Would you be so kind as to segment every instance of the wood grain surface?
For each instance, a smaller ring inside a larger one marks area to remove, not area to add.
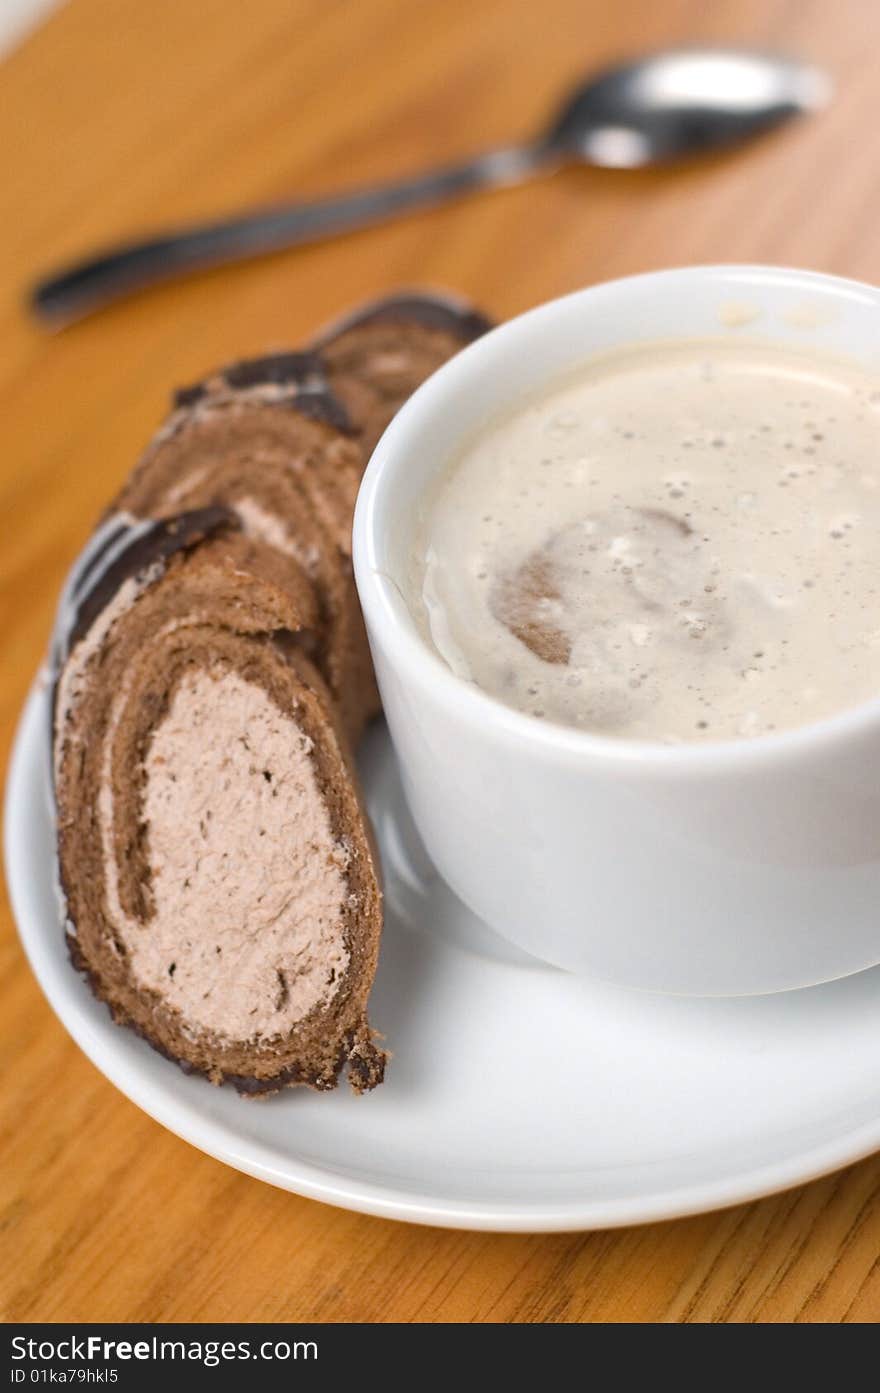
[[[502,317],[596,279],[690,261],[783,261],[875,280],[880,279],[880,99],[875,60],[880,44],[880,4],[859,0],[417,0],[73,0],[0,66],[0,623],[0,733],[5,766],[17,714],[42,653],[61,575],[164,409],[170,387],[228,358],[296,342],[317,324],[357,299],[402,283],[457,286]],[[601,1234],[521,1237],[442,1232],[360,1217],[281,1193],[223,1167],[162,1130],[113,1089],[82,1056],[47,1007],[24,961],[4,901],[0,969],[3,1074],[0,1201],[0,1309],[5,1320],[808,1321],[874,1320],[880,1313],[880,1157],[781,1197],[682,1222]],[[152,293],[55,335],[38,328],[22,310],[22,291],[38,271],[119,235],[292,194],[309,194],[438,162],[530,131],[572,77],[604,60],[664,43],[713,39],[790,48],[826,64],[839,87],[833,107],[742,152],[673,172],[619,174],[580,170]]]

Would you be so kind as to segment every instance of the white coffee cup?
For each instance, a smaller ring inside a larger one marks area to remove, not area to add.
[[[812,272],[778,268],[721,266],[668,270],[596,286],[532,310],[471,345],[421,387],[399,413],[374,451],[357,504],[354,538],[355,571],[388,722],[413,816],[434,864],[456,894],[498,933],[542,960],[634,987],[697,995],[755,994],[813,985],[880,963],[880,697],[807,727],[735,742],[671,746],[604,737],[553,725],[508,708],[451,672],[421,635],[406,602],[414,521],[425,488],[475,430],[599,351],[638,342],[725,335],[841,354],[880,371],[880,290]]]

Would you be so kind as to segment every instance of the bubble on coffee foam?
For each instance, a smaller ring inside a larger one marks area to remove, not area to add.
[[[775,578],[766,576],[759,576],[751,572],[742,572],[740,579],[744,587],[749,590],[765,605],[772,610],[785,610],[793,608],[797,603],[796,596]],[[812,585],[812,581],[805,579],[804,584],[808,588]]]
[[[666,474],[661,481],[670,500],[679,500],[687,496],[692,484],[692,479],[690,475],[683,472],[677,471]]]
[[[547,434],[556,438],[568,436],[579,428],[581,424],[581,418],[579,414],[573,411],[560,411],[551,417],[547,423],[546,430]]]
[[[829,536],[835,540],[845,539],[846,535],[859,525],[861,518],[857,512],[840,513],[830,521]]]

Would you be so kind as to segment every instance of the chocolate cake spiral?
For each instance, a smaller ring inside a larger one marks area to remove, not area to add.
[[[476,332],[483,321],[453,301],[409,298],[375,306],[327,334],[307,353],[279,353],[230,365],[176,394],[171,412],[82,553],[63,592],[53,644],[53,770],[58,829],[58,862],[70,956],[114,1016],[184,1068],[247,1094],[271,1093],[288,1084],[332,1089],[344,1068],[358,1093],[382,1081],[386,1060],[366,1016],[383,923],[379,871],[352,759],[353,743],[380,707],[351,569],[351,523],[366,449],[384,420],[424,375]]]

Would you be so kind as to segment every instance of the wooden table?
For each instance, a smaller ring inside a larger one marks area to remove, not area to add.
[[[617,0],[347,0],[74,0],[0,66],[0,455],[2,664],[0,727],[5,761],[19,708],[44,646],[59,582],[91,523],[164,410],[169,388],[228,358],[294,342],[348,303],[401,282],[458,286],[502,317],[591,281],[663,265],[719,260],[789,262],[876,280],[880,276],[879,7],[870,0]],[[225,1168],[162,1130],[113,1089],[82,1056],[47,1007],[28,969],[4,907],[0,953],[2,1044],[2,1315],[8,1320],[134,1320],[865,1321],[880,1314],[880,1157],[784,1196],[683,1222],[609,1233],[524,1237],[443,1232],[359,1217],[279,1192]],[[97,243],[150,226],[412,169],[529,131],[574,74],[624,52],[695,38],[784,46],[823,61],[840,84],[835,106],[745,152],[673,173],[609,174],[575,171],[337,241],[161,290],[52,336],[23,314],[21,292],[36,272]]]

